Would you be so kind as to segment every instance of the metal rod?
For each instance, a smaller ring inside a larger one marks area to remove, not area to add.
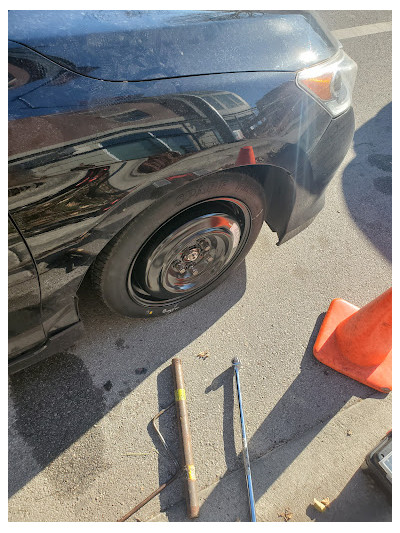
[[[175,391],[175,400],[177,412],[178,423],[181,440],[184,467],[186,474],[186,486],[187,512],[189,518],[197,518],[199,514],[199,503],[197,491],[197,485],[194,462],[191,442],[191,438],[185,388],[182,367],[182,362],[180,358],[172,358],[172,370],[174,379]]]
[[[166,441],[157,427],[155,423],[158,418],[168,410],[176,403],[174,402],[170,404],[165,408],[160,411],[152,420],[152,425],[160,440],[169,456],[174,463],[177,469],[177,470],[181,470],[181,466],[176,458],[172,452],[167,445]]]
[[[256,522],[256,517],[254,497],[250,464],[245,426],[244,416],[242,404],[241,390],[240,387],[239,370],[241,363],[239,359],[235,357],[232,361],[232,363],[235,373],[237,385],[238,396],[242,433],[243,460],[244,462],[247,485],[249,504],[250,508],[251,520],[252,522]]]
[[[173,406],[175,402],[173,402],[165,408],[160,411],[152,420],[153,427],[161,441],[169,456],[174,463],[177,469],[173,476],[169,478],[166,482],[161,485],[141,502],[132,509],[122,517],[117,520],[117,522],[124,522],[146,504],[156,496],[177,478],[182,473],[182,469],[179,464],[177,460],[171,451],[166,444],[165,440],[156,426],[155,421],[164,413]]]
[[[163,490],[179,476],[180,472],[180,470],[178,470],[172,477],[163,484],[161,485],[140,503],[125,515],[117,520],[117,522],[123,522],[125,521],[151,500]]]

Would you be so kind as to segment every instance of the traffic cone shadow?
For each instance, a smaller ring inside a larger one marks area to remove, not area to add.
[[[392,390],[392,289],[390,289],[363,307],[361,309],[339,298],[332,301],[322,324],[313,349],[314,356],[321,362],[345,375],[379,391],[387,393]]]

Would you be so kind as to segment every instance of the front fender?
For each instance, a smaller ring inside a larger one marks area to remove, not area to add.
[[[242,172],[255,171],[270,198],[269,222],[281,239],[285,234],[294,199],[298,200],[296,160],[292,154],[301,154],[305,162],[331,122],[329,115],[313,100],[296,86],[294,72],[244,72],[130,83],[106,82],[82,76],[22,46],[12,45],[11,56],[16,80],[10,92],[9,151],[9,210],[25,239],[36,262],[41,284],[44,327],[47,336],[77,320],[74,299],[78,287],[90,264],[105,245],[131,220],[168,191],[177,189],[194,180],[198,183],[209,175],[235,167],[240,148],[252,145],[256,163],[253,170],[243,166]],[[301,187],[306,199],[308,182],[303,181]]]

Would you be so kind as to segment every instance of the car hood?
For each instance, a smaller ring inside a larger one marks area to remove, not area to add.
[[[326,29],[313,12],[209,11],[9,11],[9,39],[29,47],[72,71],[98,79],[114,81],[137,81],[229,72],[264,71],[294,71],[332,56],[341,45]]]

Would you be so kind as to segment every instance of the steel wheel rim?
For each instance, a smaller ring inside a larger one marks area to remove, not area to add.
[[[127,287],[131,298],[142,303],[156,306],[179,302],[203,290],[212,283],[231,265],[246,243],[251,229],[251,218],[249,209],[243,202],[229,198],[219,198],[199,203],[187,209],[161,226],[146,242],[132,261],[128,274]],[[157,239],[159,233],[163,237]]]

